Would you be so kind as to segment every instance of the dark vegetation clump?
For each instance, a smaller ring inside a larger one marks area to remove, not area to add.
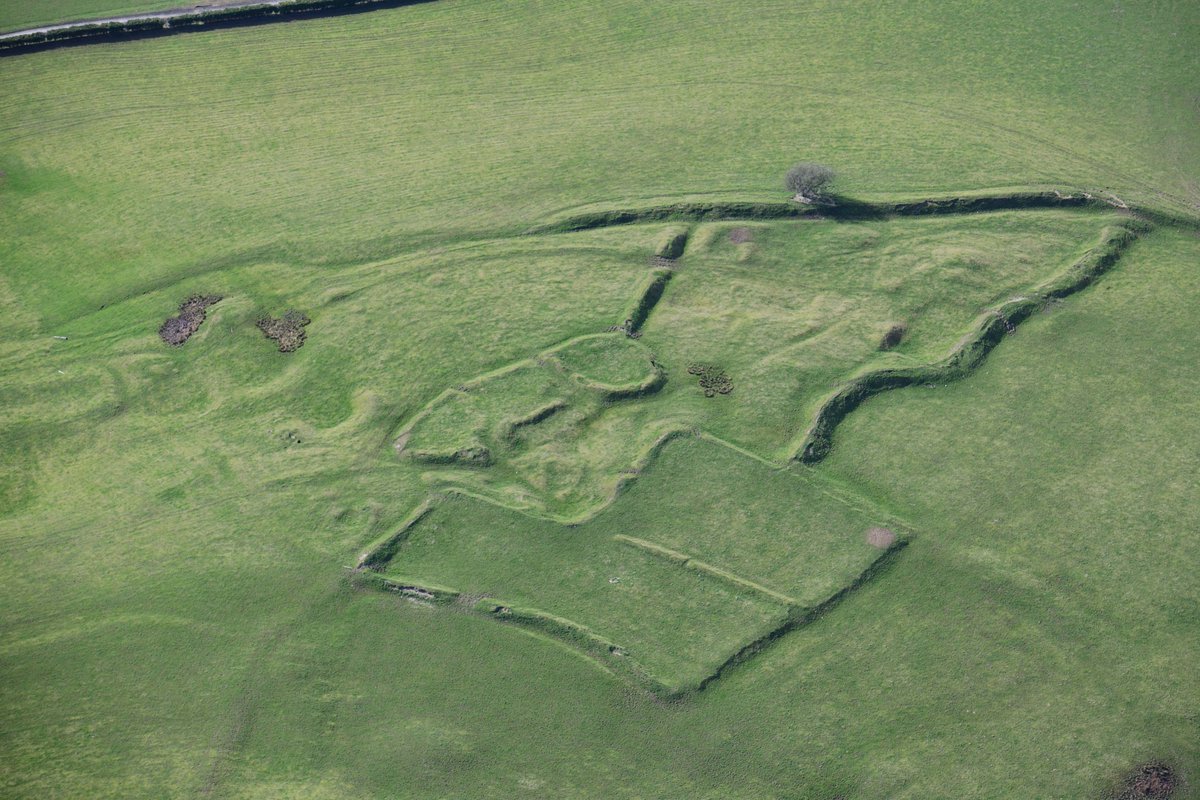
[[[278,343],[280,352],[292,352],[300,348],[304,343],[306,336],[304,329],[311,321],[306,315],[300,312],[289,310],[280,318],[264,316],[257,320],[256,324],[266,337]]]
[[[880,341],[879,350],[891,350],[898,346],[902,341],[907,332],[907,327],[902,323],[898,323],[891,326]]]
[[[193,295],[180,304],[178,316],[168,318],[159,329],[160,338],[166,343],[173,346],[180,346],[185,342],[195,333],[206,318],[206,308],[220,301],[223,297],[216,295]]]
[[[733,388],[732,381],[723,369],[718,366],[710,364],[692,363],[687,366],[688,373],[699,377],[699,385],[703,390],[706,397],[713,397],[717,394],[729,394]]]
[[[822,164],[806,162],[796,164],[788,171],[785,177],[785,187],[794,194],[794,200],[805,203],[810,203],[824,198],[827,186],[833,181],[835,174],[833,170]]]
[[[1118,800],[1169,800],[1177,787],[1177,777],[1169,765],[1161,762],[1152,762],[1138,766],[1126,780],[1124,789],[1118,796]]]

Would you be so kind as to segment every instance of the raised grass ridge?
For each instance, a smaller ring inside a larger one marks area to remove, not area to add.
[[[810,607],[793,607],[787,620],[781,625],[742,647],[696,685],[694,692],[700,692],[734,668],[761,652],[784,635],[815,622],[868,582],[886,570],[911,540],[905,538],[899,538],[850,583],[817,605]]]
[[[519,608],[490,596],[476,603],[473,611],[519,625],[571,644],[660,697],[677,698],[700,691],[789,632],[814,622],[891,564],[909,540],[903,536],[890,545],[859,574],[816,605],[808,605],[730,571],[659,544],[619,533],[613,540],[742,592],[750,592],[780,609],[779,622],[733,652],[708,674],[676,686],[651,674],[634,659],[624,658],[624,649],[580,623],[534,608]],[[1125,249],[1150,227],[1146,221],[1133,218],[1104,228],[1098,241],[1060,273],[1044,283],[985,312],[945,359],[930,365],[875,370],[853,379],[824,401],[792,460],[810,464],[828,453],[836,425],[865,399],[890,388],[956,379],[968,375],[1015,326],[1051,302],[1085,288],[1116,263]],[[844,203],[837,214],[846,219],[876,219],[896,215],[964,214],[1020,208],[1111,206],[1088,195],[1065,195],[1052,191],[882,203]],[[662,433],[622,476],[611,495],[581,518],[569,520],[533,513],[572,526],[591,520],[612,503],[674,437],[700,432],[682,425]],[[609,224],[650,221],[663,214],[698,214],[697,218],[715,219],[726,213],[742,219],[747,205],[686,204],[656,207],[637,219],[607,212],[586,217],[587,221]],[[655,267],[643,283],[623,330],[635,336],[660,300],[673,275],[673,266]],[[360,559],[359,568],[376,572],[389,564],[402,548],[410,530],[429,510],[428,500],[397,532],[378,543]],[[437,589],[389,579],[388,590],[429,602],[441,602]],[[675,227],[661,236],[655,251],[678,257],[686,245],[687,231]],[[783,216],[808,216],[813,212],[787,203],[756,206],[761,213]],[[533,424],[550,416],[562,407],[560,401],[544,404],[526,415]],[[449,491],[526,514],[532,509],[514,508],[493,498],[452,487]],[[648,387],[639,387],[631,396],[659,387],[666,374],[656,368]],[[543,359],[592,336],[588,334],[543,352]],[[575,231],[581,216],[557,223]],[[704,436],[718,444],[731,447],[720,439]],[[512,366],[490,374],[506,374]],[[520,425],[526,418],[507,420]]]
[[[1038,208],[1091,207],[1109,209],[1114,204],[1086,192],[1068,193],[1051,190],[1037,191],[934,196],[925,199],[893,201],[866,201],[838,195],[830,205],[812,206],[789,201],[769,202],[765,201],[693,202],[656,205],[639,208],[601,210],[570,215],[529,228],[526,235],[573,232],[610,226],[667,221],[702,221],[807,218],[828,218],[851,221],[903,216],[958,214]]]
[[[1052,301],[1066,297],[1087,287],[1117,262],[1124,250],[1149,228],[1146,223],[1132,220],[1124,224],[1107,227],[1102,233],[1100,242],[1088,250],[1060,274],[1027,294],[1012,299],[986,312],[946,358],[933,364],[911,367],[878,369],[859,376],[837,390],[822,403],[793,458],[804,463],[815,463],[824,458],[832,448],[832,435],[838,424],[864,401],[884,391],[925,383],[942,383],[960,379],[971,373],[1015,326]]]

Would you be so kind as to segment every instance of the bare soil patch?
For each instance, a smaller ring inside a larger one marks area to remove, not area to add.
[[[733,228],[729,231],[728,236],[729,241],[734,244],[741,244],[753,241],[753,232],[751,228],[743,226]]]
[[[311,321],[305,314],[290,309],[280,318],[264,316],[255,323],[267,338],[276,341],[280,352],[293,352],[301,347],[304,343],[306,336],[304,329]]]
[[[879,527],[871,527],[866,534],[866,540],[868,544],[879,549],[887,549],[895,543],[897,537],[895,533],[887,528]]]
[[[180,304],[178,316],[167,318],[159,329],[160,338],[166,343],[173,346],[179,346],[186,342],[199,328],[206,318],[206,308],[220,301],[223,297],[215,295],[193,295]]]
[[[903,323],[896,323],[891,326],[882,338],[879,345],[879,350],[890,350],[898,346],[902,341],[907,332],[907,326]]]
[[[1170,766],[1162,762],[1151,762],[1137,767],[1127,778],[1122,792],[1117,796],[1118,800],[1170,800],[1178,786],[1178,777]]]

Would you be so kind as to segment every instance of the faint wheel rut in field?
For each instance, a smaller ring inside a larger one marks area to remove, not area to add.
[[[222,796],[222,786],[232,771],[234,762],[247,745],[255,729],[261,697],[261,687],[270,683],[273,659],[295,632],[308,620],[329,615],[329,609],[343,601],[348,583],[339,575],[337,579],[298,613],[287,620],[263,632],[246,665],[232,709],[232,716],[225,730],[214,743],[215,754],[207,769],[203,771],[204,778],[196,794],[205,798]]]

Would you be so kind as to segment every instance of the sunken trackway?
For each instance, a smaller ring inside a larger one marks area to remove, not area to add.
[[[136,13],[53,24],[0,33],[0,57],[63,47],[140,39],[223,28],[241,27],[294,20],[337,16],[426,3],[434,0],[235,0],[152,12]]]

